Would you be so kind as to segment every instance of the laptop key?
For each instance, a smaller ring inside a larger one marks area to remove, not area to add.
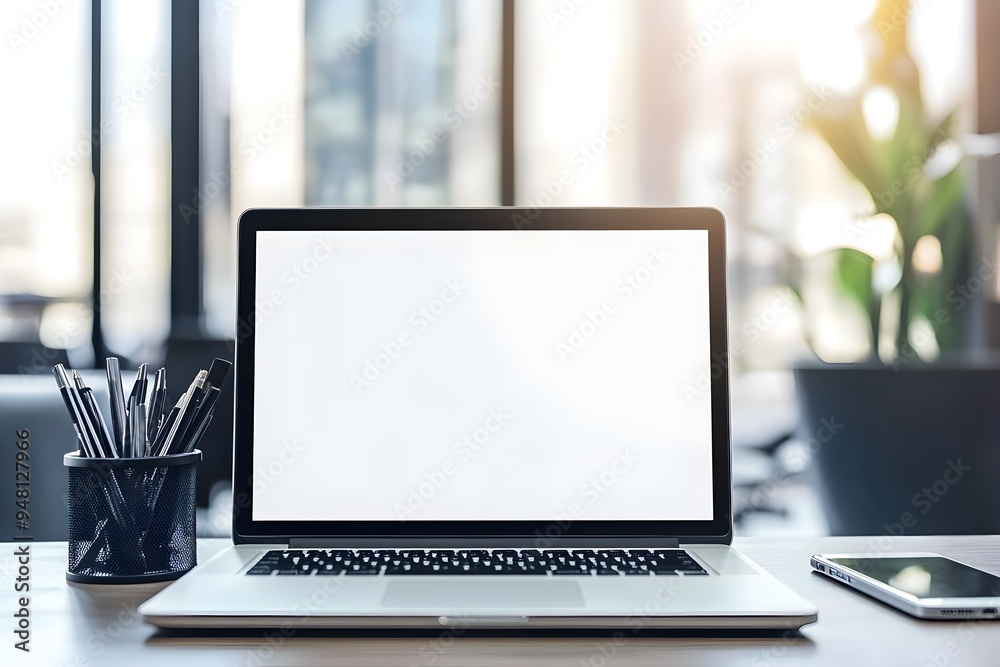
[[[352,576],[405,575],[532,575],[585,576],[592,574],[638,576],[663,575],[708,575],[706,571],[682,549],[634,549],[624,550],[500,549],[491,551],[479,549],[457,550],[444,549],[366,550],[329,549],[325,550],[273,550],[264,555],[246,573],[257,576],[266,576],[273,573],[285,575],[309,575],[314,573],[329,576],[348,574]]]

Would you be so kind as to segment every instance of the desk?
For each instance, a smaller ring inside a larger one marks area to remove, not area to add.
[[[417,666],[524,665],[606,666],[645,665],[734,665],[757,667],[778,665],[883,666],[1000,665],[1000,621],[980,622],[918,621],[811,573],[808,558],[812,553],[862,551],[882,548],[887,551],[937,551],[1000,575],[1000,536],[985,537],[952,537],[756,539],[737,540],[737,546],[766,569],[819,607],[819,622],[805,628],[800,637],[784,631],[769,636],[709,634],[628,637],[623,645],[615,646],[610,634],[542,637],[409,635],[386,637],[309,634],[302,633],[285,638],[273,632],[185,635],[162,633],[140,621],[135,608],[164,585],[120,586],[69,585],[65,580],[66,549],[64,543],[32,544],[31,581],[31,654],[13,649],[14,578],[17,569],[11,544],[4,544],[0,570],[0,634],[3,638],[0,665],[126,665],[185,667],[213,665],[413,665]],[[200,540],[199,557],[203,561],[228,543],[223,540]]]

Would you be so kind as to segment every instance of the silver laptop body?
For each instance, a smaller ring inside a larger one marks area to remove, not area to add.
[[[634,634],[645,628],[796,628],[816,620],[817,610],[732,547],[724,217],[715,209],[364,209],[248,210],[239,221],[233,544],[149,600],[138,609],[146,621],[162,627],[613,628]]]

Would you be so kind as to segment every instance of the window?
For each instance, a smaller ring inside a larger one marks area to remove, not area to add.
[[[847,304],[828,289],[830,268],[822,252],[847,241],[845,230],[872,202],[846,175],[828,147],[807,126],[814,107],[866,79],[862,30],[876,0],[812,3],[783,0],[529,2],[520,0],[200,0],[200,184],[184,197],[204,247],[190,267],[199,276],[205,334],[233,335],[235,221],[250,206],[499,205],[502,126],[514,122],[517,205],[715,205],[730,218],[732,330],[747,352],[736,359],[737,370],[785,369],[810,341],[830,358],[851,359],[864,355],[864,327]],[[102,130],[90,137],[90,3],[55,3],[50,11],[29,0],[4,3],[7,46],[0,55],[0,84],[24,94],[0,111],[8,135],[0,194],[0,339],[31,339],[85,353],[88,344],[94,260],[90,152],[96,144],[102,151],[101,291],[104,336],[113,352],[152,359],[170,333],[170,251],[171,31],[170,0],[102,2]],[[911,49],[920,68],[927,105],[938,115],[962,102],[961,129],[972,127],[974,1],[913,3],[909,16]],[[503,117],[500,82],[504,47],[515,51],[515,109]],[[503,44],[504,7],[514,9],[513,41]],[[862,243],[889,243],[874,224]],[[783,315],[763,325],[756,318],[777,305]],[[804,311],[789,287],[810,296]]]
[[[517,203],[521,205],[710,205],[725,211],[729,224],[731,335],[744,354],[734,354],[734,370],[785,369],[806,352],[805,337],[830,359],[851,360],[867,354],[865,329],[852,308],[830,290],[830,267],[821,253],[849,241],[881,243],[877,224],[862,239],[847,238],[846,230],[872,202],[845,174],[834,154],[808,126],[815,109],[867,78],[863,25],[874,11],[874,0],[817,3],[794,0],[732,0],[669,2],[631,0],[579,3],[521,1],[517,3]],[[974,72],[972,0],[910,4],[910,43],[923,79],[926,103],[937,116],[972,98]],[[804,313],[789,286],[809,292],[810,307]],[[966,132],[971,125],[964,116],[960,124]]]
[[[499,158],[500,0],[299,0],[292,2],[202,2],[203,36],[209,36],[202,53],[203,94],[202,199],[204,217],[206,325],[217,335],[233,334],[235,221],[245,208],[265,206],[399,206],[494,205],[499,203]]]
[[[89,129],[90,82],[88,57],[90,49],[89,2],[59,3],[44,9],[34,1],[5,2],[0,12],[4,29],[4,46],[0,50],[0,87],[8,93],[0,110],[0,126],[5,127],[4,156],[0,163],[0,306],[0,340],[40,341],[52,348],[75,348],[89,340],[92,242],[92,180],[90,158],[92,142]]]
[[[127,357],[144,360],[158,357],[159,349],[169,333],[170,163],[170,21],[168,0],[102,0],[102,129],[102,191],[101,196],[102,242],[101,304],[103,311],[103,332],[108,349]]]

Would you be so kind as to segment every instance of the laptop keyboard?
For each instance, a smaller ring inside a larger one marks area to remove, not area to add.
[[[683,575],[705,575],[709,574],[686,552],[679,549],[578,550],[426,550],[412,549],[334,550],[272,550],[265,554],[246,574],[251,575],[533,575],[551,576],[574,575],[582,576]]]

